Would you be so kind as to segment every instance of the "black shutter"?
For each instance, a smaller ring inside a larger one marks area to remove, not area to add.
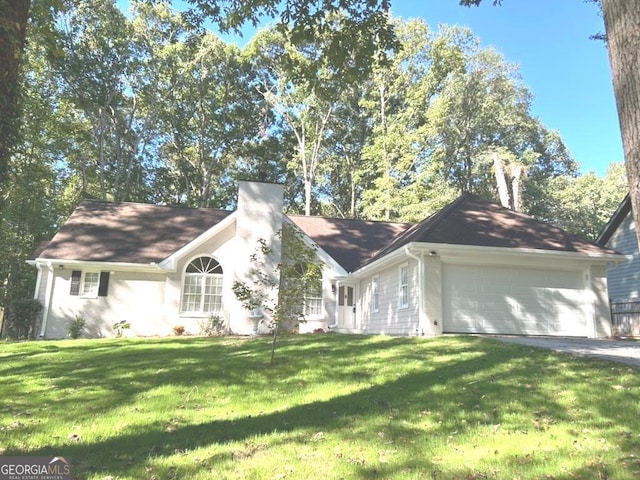
[[[73,270],[71,276],[70,296],[71,295],[79,295],[80,287],[81,276],[82,272],[77,270]]]
[[[103,297],[107,296],[109,282],[110,272],[100,272],[100,276],[98,292],[98,296]]]

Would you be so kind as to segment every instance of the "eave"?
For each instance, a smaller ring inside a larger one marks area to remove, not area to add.
[[[93,269],[105,271],[150,272],[161,273],[169,273],[173,271],[167,268],[163,268],[158,264],[153,262],[147,264],[123,262],[110,262],[75,260],[64,259],[46,258],[41,257],[34,260],[28,260],[26,263],[33,266],[44,265],[61,269]]]
[[[606,265],[610,263],[620,263],[630,260],[631,256],[614,253],[600,253],[576,252],[535,249],[479,246],[416,242],[412,242],[364,266],[351,274],[352,278],[367,276],[397,262],[401,259],[406,257],[408,252],[418,256],[437,256],[446,262],[494,265],[517,265],[534,267],[550,263],[559,268],[571,268],[570,264],[577,262],[584,264],[597,264]]]

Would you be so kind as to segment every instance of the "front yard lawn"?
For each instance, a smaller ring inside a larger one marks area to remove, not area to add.
[[[264,338],[186,338],[49,341],[0,344],[0,455],[58,455],[72,460],[74,478],[83,479],[389,479],[631,479],[640,477],[640,371],[629,366],[591,359],[575,358],[542,350],[475,337],[444,337],[428,339],[327,335],[289,336],[280,341],[274,367],[269,367],[269,341]]]

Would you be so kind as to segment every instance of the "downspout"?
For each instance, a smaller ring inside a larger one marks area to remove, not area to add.
[[[340,282],[341,281],[337,280],[335,286],[336,290],[335,297],[335,312],[334,323],[327,326],[328,330],[332,330],[337,328],[339,324],[339,313],[340,315],[339,306],[339,287]]]
[[[411,251],[410,247],[405,247],[405,254],[409,257],[415,259],[418,263],[418,275],[419,279],[418,284],[418,292],[419,320],[417,331],[416,333],[421,336],[424,336],[425,315],[424,296],[424,262],[423,255],[418,256]]]
[[[43,315],[41,329],[39,336],[42,340],[45,336],[47,323],[50,311],[50,307],[52,302],[52,298],[54,289],[55,277],[54,269],[52,263],[53,262],[47,262],[48,277],[46,290],[45,297],[45,304],[43,310]]]

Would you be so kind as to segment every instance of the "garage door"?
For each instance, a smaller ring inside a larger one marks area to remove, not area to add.
[[[443,328],[445,332],[504,334],[586,336],[586,326],[584,312],[584,288],[580,272],[459,265],[443,265]]]

